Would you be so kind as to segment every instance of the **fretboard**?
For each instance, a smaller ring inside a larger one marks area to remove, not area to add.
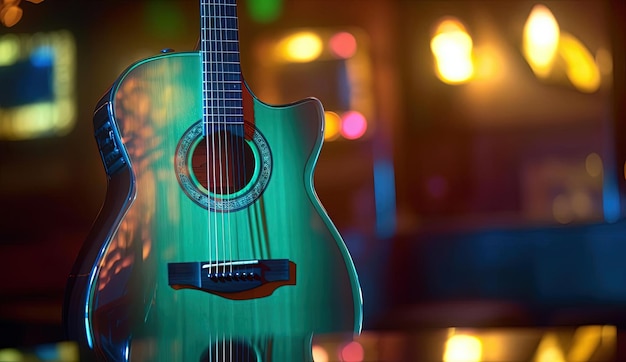
[[[242,79],[240,65],[236,0],[201,0],[200,14],[201,22],[200,50],[202,62],[203,88],[203,112],[205,124],[226,123],[243,123]]]

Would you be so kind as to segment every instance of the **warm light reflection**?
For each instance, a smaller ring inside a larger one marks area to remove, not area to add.
[[[324,140],[331,141],[336,139],[339,137],[341,128],[341,117],[337,113],[330,111],[325,111],[325,117]]]
[[[559,26],[552,12],[544,5],[539,4],[534,6],[530,14],[524,27],[523,44],[523,52],[529,64],[537,76],[543,78],[548,76],[552,68],[553,62],[557,53],[559,43],[560,31]]]
[[[290,62],[302,63],[314,61],[321,55],[323,48],[323,44],[321,38],[315,33],[306,31],[295,33],[290,35],[279,42],[277,48],[279,59]]]
[[[558,52],[565,62],[566,74],[576,89],[582,92],[589,93],[595,92],[600,86],[601,80],[600,71],[595,62],[594,58],[587,48],[575,37],[568,33],[563,32],[560,37]]]
[[[463,83],[471,79],[474,74],[474,68],[472,51],[473,43],[471,37],[466,31],[463,25],[456,19],[448,18],[440,22],[431,41],[431,50],[435,58],[438,77],[444,82],[450,84],[456,84]]]
[[[318,362],[329,362],[329,356],[325,349],[323,347],[316,345],[312,346],[312,351],[313,361]]]
[[[542,338],[536,351],[534,361],[537,362],[566,362],[565,357],[561,348],[559,344],[557,336],[553,333],[546,333]]]
[[[567,354],[567,361],[589,361],[592,356],[597,349],[601,342],[602,338],[603,326],[582,326],[577,328],[572,340],[572,346]]]
[[[154,151],[159,148],[160,140],[154,135],[158,132],[155,128],[162,124],[165,114],[158,111],[167,103],[166,99],[160,99],[148,93],[151,84],[144,82],[141,78],[127,77],[118,90],[116,97],[116,114],[124,116],[119,120],[123,122],[124,142],[130,158],[134,161],[133,167],[139,176],[136,180],[137,189],[148,195],[156,194],[157,181],[158,176],[154,170],[153,164],[159,153]],[[101,259],[97,284],[97,291],[103,291],[118,278],[124,279],[126,275],[125,271],[132,267],[138,252],[144,261],[149,259],[152,253],[153,237],[150,227],[152,223],[156,208],[156,201],[152,198],[137,198],[122,220],[115,235],[111,240],[106,255]],[[159,97],[167,97],[161,91]]]
[[[443,362],[477,362],[481,361],[482,355],[482,342],[476,337],[468,335],[454,334],[449,337],[445,344],[445,348],[443,358]]]

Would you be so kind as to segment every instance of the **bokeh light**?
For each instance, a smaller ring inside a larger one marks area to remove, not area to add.
[[[357,42],[355,36],[348,32],[339,32],[331,37],[329,41],[331,52],[332,50],[333,54],[339,58],[346,59],[351,58],[356,53],[357,49]]]
[[[21,19],[23,14],[23,10],[17,5],[12,5],[0,10],[0,19],[6,27],[11,27],[18,23]]]
[[[279,42],[277,47],[279,59],[290,62],[303,63],[314,61],[321,55],[323,48],[323,44],[321,39],[318,34],[308,31],[303,31],[292,34],[283,39]]]
[[[20,46],[19,39],[16,35],[12,34],[7,34],[0,37],[0,66],[8,66],[13,64],[17,62],[20,55]]]
[[[558,338],[554,333],[548,333],[544,335],[537,348],[536,352],[535,357],[532,361],[541,362],[564,362],[566,361],[561,347],[559,343]]]
[[[364,351],[363,347],[359,342],[354,341],[346,344],[341,350],[341,361],[346,362],[362,362],[364,359]]]
[[[573,86],[581,92],[590,93],[594,92],[599,89],[601,81],[600,71],[593,56],[590,52],[577,38],[570,34],[563,32],[560,37],[559,50],[559,54],[565,62],[566,66],[566,73]]]
[[[585,160],[585,168],[588,174],[593,177],[598,177],[602,175],[603,171],[603,164],[602,159],[597,153],[593,152],[588,155]]]
[[[443,359],[444,362],[477,362],[481,361],[482,353],[482,343],[477,337],[466,335],[456,334],[458,335],[453,335],[446,341]]]
[[[283,6],[283,0],[247,0],[247,8],[251,18],[255,21],[261,23],[269,23],[278,19],[282,12]]]
[[[559,43],[560,31],[559,26],[552,12],[544,5],[538,4],[533,7],[524,27],[523,44],[523,51],[524,55],[535,74],[541,78],[545,78],[550,74],[557,51]]]
[[[470,36],[466,31],[464,26],[457,19],[447,18],[440,22],[431,41],[431,50],[435,58],[438,77],[444,82],[450,84],[458,84],[463,83],[473,78],[474,72],[473,55],[472,54],[473,42]]]
[[[341,133],[344,138],[351,140],[357,139],[363,136],[367,129],[367,121],[363,114],[356,111],[350,111],[343,114],[342,118],[341,129]]]
[[[341,117],[335,112],[329,111],[324,112],[325,117],[324,138],[327,141],[331,141],[336,139],[340,136],[341,124]]]
[[[313,361],[318,362],[329,362],[329,356],[326,350],[322,347],[318,345],[313,345],[312,350]]]

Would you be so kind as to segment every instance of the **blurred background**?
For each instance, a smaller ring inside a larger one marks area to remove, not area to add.
[[[349,247],[361,279],[364,299],[364,335],[357,345],[321,340],[319,354],[339,347],[341,360],[393,360],[401,352],[422,360],[412,345],[442,360],[445,346],[455,336],[470,358],[475,348],[482,348],[483,361],[508,359],[488,348],[490,342],[524,352],[511,360],[610,360],[625,355],[622,328],[626,319],[626,224],[624,220],[626,181],[626,125],[624,81],[624,2],[620,0],[559,1],[283,0],[238,0],[242,67],[252,91],[267,103],[286,103],[312,95],[322,100],[326,110],[326,135],[315,178],[318,195]],[[122,71],[133,62],[159,53],[163,49],[194,50],[198,37],[199,12],[196,0],[58,0],[34,1],[0,0],[0,183],[0,348],[33,346],[62,341],[61,313],[66,277],[105,197],[106,177],[93,136],[92,114],[95,104]]]

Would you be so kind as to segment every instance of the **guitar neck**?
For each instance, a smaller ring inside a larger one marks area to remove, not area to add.
[[[242,77],[241,73],[236,0],[201,0],[200,9],[201,20],[200,43],[200,51],[202,59],[204,120],[206,125],[217,124],[243,124]]]

